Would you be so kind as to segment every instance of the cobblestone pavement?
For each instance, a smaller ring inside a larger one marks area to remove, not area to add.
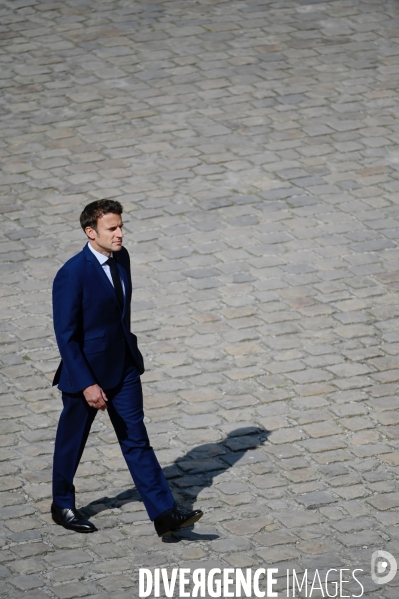
[[[383,548],[399,558],[399,491],[397,486],[399,415],[396,393],[398,383],[399,189],[398,105],[399,5],[392,0],[276,0],[158,0],[72,0],[3,0],[0,7],[2,124],[0,148],[3,176],[1,263],[1,387],[2,597],[35,599],[88,597],[94,599],[136,599],[139,567],[277,567],[279,597],[285,597],[285,570],[339,568],[365,568],[361,578],[367,597],[397,599],[398,576],[390,585],[378,587],[370,579],[371,552]],[[77,476],[78,504],[101,530],[93,535],[77,535],[53,524],[49,515],[52,448],[61,401],[50,383],[59,358],[52,331],[50,291],[53,275],[64,261],[82,248],[84,238],[76,220],[86,202],[103,197],[118,198],[125,206],[126,244],[132,255],[134,292],[132,324],[146,358],[147,371],[143,378],[148,425],[153,445],[179,500],[203,508],[206,515],[195,528],[164,541],[157,538],[131,482],[106,414],[98,416]],[[355,581],[344,586],[343,596],[360,594]]]

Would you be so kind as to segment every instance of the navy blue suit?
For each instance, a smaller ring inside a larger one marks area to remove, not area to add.
[[[53,503],[60,508],[75,508],[75,493],[73,481],[97,409],[90,407],[84,398],[83,390],[96,383],[105,391],[108,399],[107,408],[124,456],[138,491],[142,498],[150,518],[154,520],[158,515],[174,506],[174,499],[149,441],[144,423],[143,404],[140,376],[144,371],[143,358],[138,348],[136,336],[130,332],[130,307],[132,291],[129,254],[125,248],[113,254],[125,292],[123,309],[121,307],[116,292],[96,257],[86,245],[81,252],[66,262],[56,275],[53,286],[53,312],[55,333],[61,357],[61,361],[53,381],[62,392],[63,408],[58,426],[55,447],[53,469]]]

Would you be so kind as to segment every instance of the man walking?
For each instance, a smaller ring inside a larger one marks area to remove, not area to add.
[[[51,508],[52,518],[58,524],[76,532],[89,533],[97,530],[93,523],[86,519],[76,510],[73,480],[93,421],[98,410],[107,409],[133,480],[159,536],[164,536],[195,522],[203,515],[201,510],[187,511],[177,506],[149,441],[144,423],[143,402],[140,376],[144,371],[143,358],[138,348],[136,336],[130,332],[130,306],[132,293],[129,254],[123,246],[122,217],[123,208],[119,202],[111,200],[98,200],[87,205],[80,216],[80,223],[89,241],[81,252],[66,262],[56,275],[53,286],[53,312],[55,333],[61,357],[61,361],[53,381],[62,392],[63,410],[60,417],[56,436],[53,467],[53,502]]]

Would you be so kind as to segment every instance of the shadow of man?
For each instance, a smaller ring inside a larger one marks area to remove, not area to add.
[[[193,509],[200,493],[206,488],[212,487],[214,480],[237,463],[249,465],[265,459],[265,455],[256,448],[264,444],[270,432],[258,427],[243,427],[231,431],[223,440],[213,443],[209,443],[195,447],[182,457],[176,459],[173,465],[164,468],[164,472],[171,486],[173,492],[177,490],[183,497],[182,503],[189,509]],[[169,543],[181,540],[212,540],[219,537],[214,534],[199,534],[194,531],[192,526],[176,532],[170,537],[165,537],[163,541]]]
[[[166,466],[163,470],[173,491],[181,496],[182,502],[187,509],[192,509],[201,491],[212,486],[215,478],[225,472],[239,462],[243,464],[250,464],[265,460],[265,455],[257,449],[263,445],[271,432],[259,427],[251,426],[236,429],[227,434],[226,438],[214,443],[208,443],[196,447],[187,452],[184,456],[177,458],[173,464]],[[136,489],[129,489],[113,497],[104,496],[94,501],[82,508],[87,516],[92,516],[110,508],[120,507],[127,503],[141,501]],[[215,535],[198,535],[188,528],[178,534],[184,534],[184,540],[209,540],[219,538]],[[166,536],[165,541],[170,542],[171,538]],[[173,542],[179,541],[178,536]]]
[[[183,456],[175,460],[174,464],[164,468],[164,472],[172,487],[176,488],[184,497],[184,503],[188,509],[192,509],[201,491],[207,487],[211,487],[215,478],[226,471],[239,462],[250,464],[259,460],[260,455],[255,450],[265,442],[269,433],[263,429],[256,427],[246,427],[233,430],[221,441],[198,446],[192,449]]]

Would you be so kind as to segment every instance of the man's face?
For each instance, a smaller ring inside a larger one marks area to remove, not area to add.
[[[122,230],[123,224],[121,216],[113,213],[109,213],[104,215],[97,220],[97,231],[90,227],[86,227],[85,231],[90,241],[91,246],[97,251],[107,256],[110,256],[112,252],[118,252],[122,247],[122,240],[124,235]]]

